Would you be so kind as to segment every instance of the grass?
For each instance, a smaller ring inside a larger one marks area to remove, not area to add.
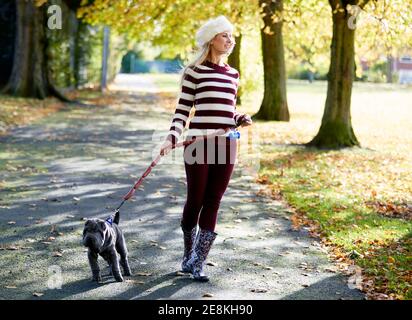
[[[257,181],[266,185],[274,197],[284,199],[295,211],[292,220],[295,226],[309,225],[313,235],[320,237],[325,245],[330,247],[331,256],[337,261],[343,270],[354,263],[362,269],[362,288],[371,299],[412,299],[412,154],[412,127],[409,122],[412,117],[412,88],[403,86],[384,84],[354,83],[352,100],[352,121],[355,133],[362,146],[332,151],[322,151],[302,146],[316,135],[321,122],[326,95],[326,82],[318,81],[311,84],[305,81],[289,80],[287,86],[289,109],[291,116],[290,122],[256,121],[252,127],[240,129],[246,133],[253,130],[254,142],[259,144],[260,161]],[[154,81],[164,93],[164,104],[171,112],[175,107],[176,91],[171,90],[179,77],[174,75],[154,76]],[[252,115],[258,111],[262,97],[261,89],[243,97],[243,105],[236,107],[240,111]]]
[[[63,103],[57,99],[52,97],[42,100],[30,98],[24,98],[16,97],[0,94],[0,135],[6,134],[9,129],[13,127],[32,123],[53,113],[68,107],[68,105]],[[99,105],[105,105],[115,102],[115,96],[109,92],[103,93],[97,90],[91,89],[83,89],[69,92],[65,95],[70,99],[76,99],[88,104]]]
[[[291,81],[288,86],[288,95],[291,121],[287,123],[259,122],[255,124],[261,143],[261,157],[259,178],[296,210],[295,223],[311,225],[315,233],[331,248],[334,258],[346,265],[353,261],[362,268],[363,288],[372,298],[412,299],[412,158],[410,151],[412,147],[412,129],[408,121],[412,115],[412,89],[393,85],[376,85],[355,83],[352,102],[352,123],[362,147],[330,151],[321,151],[300,145],[312,140],[319,127],[326,95],[326,83],[315,83],[314,90],[310,84]],[[254,96],[245,98],[245,109],[252,114],[258,110],[250,101],[259,101]]]
[[[5,95],[0,95],[0,134],[4,134],[9,128],[30,123],[34,121],[58,110],[64,106],[57,99],[49,99],[43,100],[23,98],[17,98]]]
[[[241,129],[243,137],[253,131],[254,143],[259,146],[258,182],[266,185],[274,197],[284,199],[295,211],[292,220],[295,226],[308,225],[313,235],[321,238],[323,243],[331,248],[331,255],[345,269],[353,262],[362,269],[363,288],[372,299],[412,299],[412,216],[412,127],[409,122],[412,116],[412,88],[395,85],[355,83],[352,100],[352,123],[361,147],[330,151],[322,151],[302,146],[315,136],[320,125],[326,96],[326,83],[319,81],[312,83],[290,80],[287,87],[289,108],[291,116],[291,122],[258,121],[251,127]],[[8,126],[27,123],[58,109],[60,103],[53,99],[43,101],[0,96],[1,105],[0,122]],[[160,102],[172,113],[176,106],[178,75],[143,75],[158,86]],[[236,107],[240,111],[253,115],[259,108],[262,97],[262,87],[260,89],[243,97],[243,105]],[[116,97],[92,92],[80,93],[80,98],[99,104],[111,104]],[[22,171],[25,164],[15,162],[14,168]],[[4,162],[7,157],[0,157],[0,167],[11,165]],[[16,153],[15,160],[21,157]]]

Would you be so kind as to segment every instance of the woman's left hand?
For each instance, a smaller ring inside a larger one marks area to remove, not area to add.
[[[241,127],[249,126],[252,125],[252,121],[251,117],[247,114],[245,114],[245,116],[241,124]]]

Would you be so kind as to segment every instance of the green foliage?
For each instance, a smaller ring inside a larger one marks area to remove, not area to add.
[[[46,34],[48,41],[47,56],[48,54],[48,64],[53,83],[58,87],[63,88],[74,87],[75,83],[73,52],[75,37],[74,31],[77,26],[77,22],[73,12],[67,7],[65,2],[61,0],[49,0],[49,5],[59,5],[62,9],[62,16],[67,18],[62,20],[62,30],[58,29],[52,30],[46,27]]]

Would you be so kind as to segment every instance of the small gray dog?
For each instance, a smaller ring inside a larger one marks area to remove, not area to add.
[[[84,246],[88,247],[88,259],[92,271],[93,281],[101,282],[100,270],[98,262],[98,255],[102,256],[104,260],[108,262],[110,270],[116,281],[121,282],[123,281],[119,266],[119,260],[118,253],[120,256],[120,265],[122,266],[125,276],[132,276],[128,260],[128,254],[125,239],[123,233],[119,227],[119,211],[116,211],[116,214],[105,220],[99,219],[90,219],[86,221],[83,233],[83,242]]]

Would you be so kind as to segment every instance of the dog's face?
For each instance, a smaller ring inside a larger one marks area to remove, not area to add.
[[[107,231],[107,226],[104,220],[98,219],[90,219],[86,221],[83,232],[83,244],[94,252],[100,252],[105,242],[105,238]]]

